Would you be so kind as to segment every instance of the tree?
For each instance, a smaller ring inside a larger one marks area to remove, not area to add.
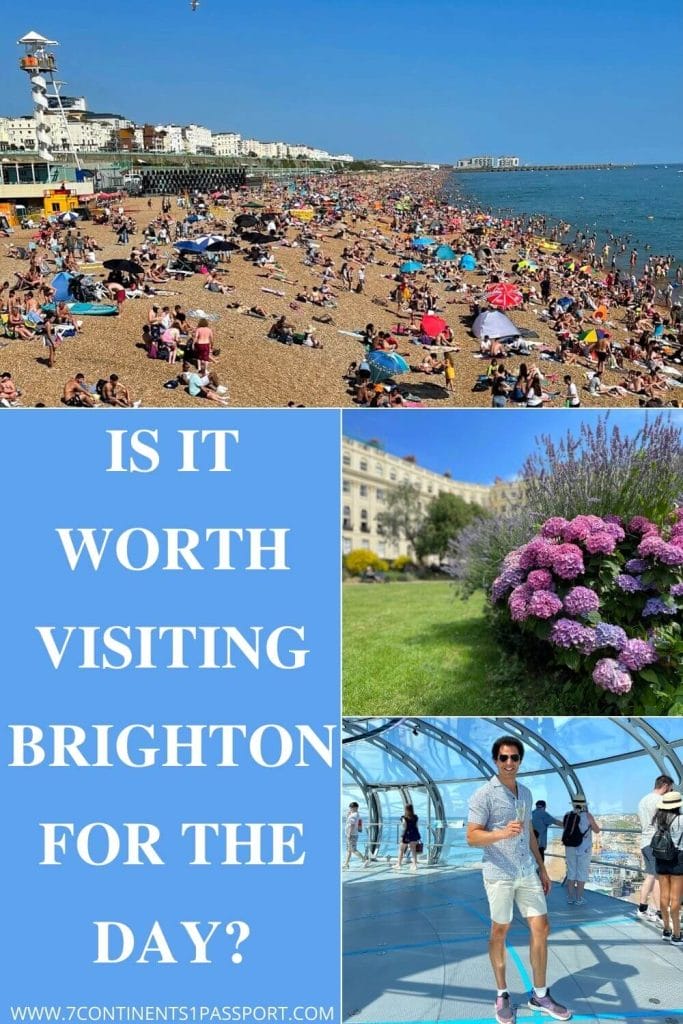
[[[378,526],[387,538],[395,543],[399,543],[404,540],[416,551],[416,542],[423,524],[425,516],[419,487],[408,482],[404,482],[387,492],[385,509],[377,515]]]
[[[475,519],[485,514],[484,509],[479,505],[467,502],[457,495],[442,493],[429,504],[426,516],[416,539],[415,548],[416,555],[421,559],[429,555],[435,555],[442,558],[447,554],[450,542],[461,530]]]

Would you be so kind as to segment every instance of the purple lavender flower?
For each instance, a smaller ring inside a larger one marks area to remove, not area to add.
[[[632,685],[632,679],[628,671],[623,668],[614,659],[604,658],[597,662],[592,675],[593,681],[600,687],[612,693],[621,694],[628,692]]]
[[[594,554],[612,554],[616,548],[617,544],[617,537],[605,530],[596,531],[588,535],[584,540],[584,544],[589,553]]]
[[[562,609],[562,602],[554,592],[546,590],[535,590],[527,603],[530,614],[539,619],[550,619]]]
[[[568,580],[573,579],[582,574],[585,570],[583,559],[583,555],[580,548],[574,544],[568,543],[555,546],[552,550],[552,567],[555,573],[560,577]]]
[[[673,607],[667,604],[659,597],[649,598],[642,611],[642,616],[645,617],[660,615],[675,615],[677,610]]]
[[[683,582],[673,584],[670,589],[670,595],[673,597],[683,597]]]
[[[632,671],[638,671],[650,664],[654,663],[658,660],[658,656],[652,646],[648,642],[636,638],[629,639],[619,653],[618,661],[621,666]]]
[[[553,624],[550,635],[550,642],[561,648],[578,648],[586,652],[586,647],[590,646],[594,640],[593,631],[572,619],[560,618]]]
[[[526,581],[533,590],[549,590],[553,588],[554,584],[552,573],[546,569],[538,569],[530,571]]]
[[[627,573],[641,573],[646,571],[650,566],[649,562],[644,559],[629,559],[624,566]]]
[[[628,639],[626,632],[622,627],[606,623],[599,623],[595,628],[595,637],[596,649],[607,647],[611,647],[619,651],[624,646]]]
[[[544,538],[559,539],[563,538],[563,532],[569,524],[567,520],[562,517],[550,517],[543,525],[541,529],[541,534]]]
[[[564,608],[569,614],[579,616],[588,614],[597,610],[600,606],[600,599],[597,593],[593,589],[581,586],[577,586],[572,588],[567,594],[564,600]]]
[[[639,577],[626,574],[621,574],[616,577],[616,585],[625,593],[634,593],[641,592],[647,589],[643,584]]]

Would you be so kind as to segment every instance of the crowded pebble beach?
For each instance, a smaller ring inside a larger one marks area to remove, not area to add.
[[[502,219],[443,195],[445,172],[398,170],[315,177],[210,195],[156,196],[99,196],[89,219],[35,220],[0,239],[0,400],[5,407],[140,405],[144,407],[233,406],[254,407],[453,407],[676,406],[683,394],[680,268],[663,255],[619,268],[565,224],[548,228],[543,218]],[[74,299],[96,306],[82,316]],[[108,305],[114,315],[98,315]]]

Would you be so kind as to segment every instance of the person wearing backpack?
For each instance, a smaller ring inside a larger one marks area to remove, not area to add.
[[[681,812],[683,798],[680,792],[671,791],[660,798],[653,821],[655,831],[652,837],[651,846],[654,855],[660,889],[660,906],[663,922],[662,939],[676,944],[681,944],[681,925],[680,921],[681,901],[683,894],[683,819]]]
[[[654,788],[641,799],[638,805],[638,814],[641,830],[641,839],[640,844],[643,863],[644,880],[640,890],[636,918],[663,928],[660,912],[650,908],[648,904],[652,897],[654,906],[659,907],[659,893],[656,879],[657,869],[651,843],[655,830],[653,822],[661,798],[674,788],[674,780],[668,775],[660,775],[655,779]]]
[[[586,901],[583,895],[584,889],[589,876],[592,847],[592,834],[601,832],[600,827],[588,810],[586,799],[583,795],[577,795],[572,801],[572,810],[563,816],[563,825],[562,842],[565,848],[567,899],[568,905],[583,905]]]

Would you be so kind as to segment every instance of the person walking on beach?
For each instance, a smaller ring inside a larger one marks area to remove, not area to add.
[[[404,812],[400,822],[401,832],[398,857],[395,869],[400,870],[402,866],[404,856],[410,849],[411,857],[411,866],[412,870],[417,870],[418,845],[421,843],[421,836],[418,827],[418,816],[416,815],[412,804],[406,804],[404,808]]]
[[[683,894],[683,818],[681,812],[683,798],[679,792],[672,790],[660,798],[653,823],[655,827],[652,842],[660,890],[660,907],[663,923],[662,939],[676,944],[681,944],[681,902]]]
[[[498,773],[470,797],[467,836],[468,845],[483,849],[483,879],[491,916],[489,954],[497,987],[494,1016],[499,1024],[513,1024],[515,1016],[506,980],[506,937],[512,921],[515,903],[527,922],[530,932],[530,955],[533,977],[533,989],[527,1002],[530,1008],[547,1014],[558,1020],[569,1020],[573,1013],[551,996],[546,977],[547,945],[549,930],[546,899],[551,883],[539,851],[531,820],[532,797],[530,791],[516,780],[524,755],[524,745],[517,737],[503,736],[494,742],[491,754]]]
[[[659,896],[656,865],[651,843],[655,831],[654,820],[660,800],[673,789],[673,779],[667,775],[660,775],[655,779],[654,788],[639,801],[638,814],[641,830],[641,840],[640,845],[645,877],[639,893],[639,901],[636,916],[642,920],[661,926],[661,913],[649,908],[649,899],[653,899],[655,906],[659,906]]]
[[[592,834],[601,832],[600,827],[588,810],[586,798],[578,794],[572,801],[572,810],[563,816],[563,825],[562,842],[565,847],[567,882],[567,904],[572,905],[583,905],[586,901],[583,895],[584,889],[589,876],[592,847]]]
[[[364,866],[368,866],[369,862],[357,849],[358,837],[359,833],[362,829],[362,820],[359,813],[359,804],[353,800],[349,805],[345,825],[346,853],[346,858],[343,864],[343,869],[348,869],[350,862],[352,856],[358,856],[363,862]]]

